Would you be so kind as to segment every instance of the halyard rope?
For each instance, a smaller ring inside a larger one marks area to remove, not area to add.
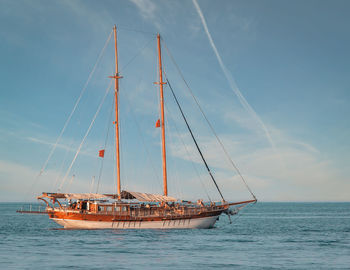
[[[163,43],[167,51],[167,52],[175,66],[179,73],[179,74],[184,82],[191,95],[194,100],[211,130],[219,143],[228,160],[232,166],[236,171],[242,180],[245,185],[247,189],[256,201],[256,197],[248,185],[246,181],[238,168],[234,163],[232,159],[228,153],[222,142],[218,136],[210,122],[206,116],[198,101],[194,95],[192,91],[184,77],[180,69],[175,61],[175,60],[163,40]]]
[[[57,146],[62,137],[64,132],[68,125],[82,97],[85,92],[90,81],[96,69],[97,65],[100,61],[107,46],[111,38],[112,34],[112,32],[111,32],[106,41],[97,59],[95,64],[92,69],[84,86],[74,106],[62,129],[58,137],[49,154],[47,159],[41,169],[38,176],[39,176],[43,173]]]
[[[82,147],[85,141],[85,140],[89,133],[100,111],[108,93],[112,85],[113,80],[111,80],[107,88],[104,96],[93,118],[88,129],[85,134],[80,144],[72,161],[65,175],[59,188],[59,190],[61,190],[66,180],[66,179],[70,172],[74,164],[76,159],[79,154]]]

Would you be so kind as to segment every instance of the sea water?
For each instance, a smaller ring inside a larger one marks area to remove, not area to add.
[[[247,207],[232,219],[231,225],[226,215],[222,215],[213,229],[176,230],[67,230],[61,229],[45,215],[32,215],[15,213],[23,204],[17,203],[0,203],[0,269],[350,269],[350,203],[260,203]]]

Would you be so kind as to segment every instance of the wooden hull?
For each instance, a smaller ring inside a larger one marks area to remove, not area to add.
[[[147,216],[141,217],[125,216],[121,216],[98,214],[76,213],[71,213],[63,211],[48,211],[49,216],[53,221],[67,229],[208,229],[213,227],[218,217],[223,211],[223,210],[208,212],[190,216],[189,215],[183,216],[180,215],[176,216]]]

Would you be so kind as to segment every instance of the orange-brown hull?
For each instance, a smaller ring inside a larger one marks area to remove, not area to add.
[[[48,214],[51,219],[60,225],[66,228],[81,229],[177,229],[200,228],[212,228],[214,225],[218,217],[225,209],[215,211],[207,212],[194,215],[160,216],[154,216],[136,217],[125,215],[101,214],[60,211],[48,211]]]

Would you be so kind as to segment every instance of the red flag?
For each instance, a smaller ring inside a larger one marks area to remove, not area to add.
[[[104,149],[100,150],[99,151],[99,157],[102,157],[103,159],[105,151]]]
[[[158,119],[155,126],[157,128],[161,127],[160,126],[160,119]]]

